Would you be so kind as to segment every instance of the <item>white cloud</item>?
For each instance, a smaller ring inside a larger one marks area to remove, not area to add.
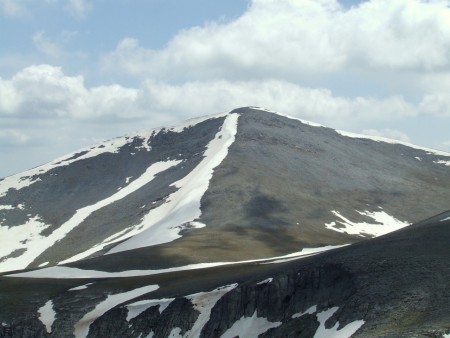
[[[17,73],[9,80],[0,79],[0,116],[20,116],[25,118],[48,117],[64,117],[88,119],[97,118],[106,115],[112,117],[120,117],[124,118],[136,116],[139,112],[139,108],[133,105],[138,93],[138,89],[131,89],[116,85],[95,87],[90,89],[86,88],[83,76],[68,76],[63,73],[61,68],[48,65],[34,65],[26,68]]]
[[[13,17],[21,17],[27,14],[28,13],[24,5],[23,6],[23,1],[19,0],[0,0],[0,4],[3,11],[6,15]]]
[[[32,1],[39,5],[44,4],[50,5],[57,4],[63,4],[65,9],[73,16],[80,19],[84,18],[92,11],[93,7],[92,0],[40,0],[36,1]],[[20,17],[29,16],[31,13],[28,7],[31,2],[30,0],[0,0],[0,7],[5,14],[11,17]]]
[[[89,14],[92,9],[93,6],[90,0],[68,0],[66,7],[69,12],[76,17],[80,18],[84,18]]]
[[[422,100],[420,104],[420,111],[424,113],[431,114],[437,116],[446,117],[450,117],[450,92],[439,92],[437,93],[433,93],[425,95]]]
[[[118,68],[135,75],[143,74],[158,78],[241,79],[248,77],[265,78],[282,77],[291,81],[305,74],[329,74],[356,67],[390,70],[415,70],[424,71],[450,67],[448,52],[450,48],[450,10],[448,1],[400,0],[372,0],[346,10],[335,0],[253,0],[247,11],[235,21],[219,24],[213,23],[181,31],[168,44],[166,48],[159,50],[145,49],[136,39],[128,38],[122,40],[114,51],[104,57],[104,68],[111,70]]]
[[[363,121],[375,121],[414,116],[416,112],[415,107],[400,97],[392,97],[380,100],[359,97],[354,99],[333,96],[330,90],[306,88],[288,82],[275,80],[230,82],[221,81],[190,82],[180,85],[172,85],[157,83],[149,81],[145,82],[143,89],[145,98],[150,102],[155,111],[188,111],[193,114],[227,110],[242,106],[260,106],[302,117],[338,125],[349,124],[351,120],[355,124]]]
[[[60,46],[46,37],[44,32],[40,31],[35,33],[32,38],[33,42],[37,48],[38,50],[47,55],[55,58],[60,57],[63,53],[63,52]]]
[[[435,116],[444,117],[450,117],[450,72],[432,72],[421,77],[420,80],[419,85],[425,93],[420,103],[420,109],[422,113],[430,114]]]
[[[342,121],[358,123],[362,121],[380,121],[413,116],[417,113],[415,107],[399,96],[395,96],[381,99],[357,97],[349,98],[333,96],[331,90],[319,88],[306,88],[289,82],[277,80],[249,81],[197,81],[176,85],[145,80],[140,88],[128,88],[118,85],[100,86],[89,88],[85,85],[83,76],[67,76],[60,68],[47,65],[28,66],[8,80],[0,79],[0,116],[18,116],[23,118],[46,117],[81,119],[100,119],[106,117],[112,117],[125,119],[136,118],[143,118],[150,112],[164,113],[182,118],[198,114],[227,110],[242,106],[261,106],[320,121],[338,123]]]
[[[363,3],[358,7],[344,14],[346,21],[342,32],[348,34],[347,41],[350,45],[348,52],[365,60],[369,65],[400,69],[408,68],[428,70],[448,67],[450,62],[447,52],[450,46],[450,11],[448,1],[400,0],[393,1],[387,0],[372,0]]]
[[[76,38],[79,32],[73,31],[63,31],[58,34],[53,38],[47,37],[44,31],[39,31],[34,33],[32,37],[32,41],[37,49],[46,55],[55,58],[59,58],[63,56],[68,56],[68,53],[64,50],[64,46],[71,42],[75,38]],[[72,50],[71,54],[76,54],[74,55],[79,56],[82,54],[79,52],[73,52]]]
[[[379,137],[383,137],[387,138],[401,141],[406,142],[411,142],[410,137],[409,139],[408,135],[401,131],[397,130],[390,129],[386,128],[388,129],[377,130],[373,129],[366,129],[362,131],[362,134],[367,135],[375,136]]]

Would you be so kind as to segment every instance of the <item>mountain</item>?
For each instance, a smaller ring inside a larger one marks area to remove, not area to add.
[[[340,336],[381,337],[442,336],[450,331],[449,309],[450,305],[449,246],[450,154],[390,140],[350,134],[254,107],[247,107],[190,121],[178,126],[158,129],[114,139],[69,155],[23,173],[0,180],[0,272],[0,337],[114,337],[223,336],[300,337]]]

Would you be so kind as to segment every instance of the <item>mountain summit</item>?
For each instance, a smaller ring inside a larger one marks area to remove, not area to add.
[[[255,107],[245,107],[230,112],[188,121],[178,126],[156,129],[110,140],[68,155],[23,173],[7,177],[0,181],[0,269],[5,275],[1,278],[0,309],[0,337],[63,336],[137,336],[235,337],[250,322],[252,336],[271,337],[310,337],[319,334],[367,332],[361,337],[377,337],[380,332],[417,332],[418,323],[429,325],[429,330],[444,334],[449,325],[435,308],[436,321],[405,317],[401,327],[388,329],[396,321],[380,319],[379,307],[390,306],[397,317],[405,316],[413,308],[395,308],[404,298],[386,299],[393,290],[392,276],[383,276],[382,271],[395,271],[395,255],[416,262],[410,250],[420,244],[419,233],[434,247],[420,249],[423,257],[443,254],[434,264],[436,269],[441,269],[449,252],[441,242],[448,234],[450,190],[450,154],[390,140],[346,133]],[[417,276],[411,304],[425,310],[431,305],[419,290],[429,278]],[[412,263],[398,268],[409,275],[421,271]],[[360,278],[373,278],[387,284],[383,290]],[[375,264],[381,256],[387,263],[367,270],[367,264]],[[364,294],[364,289],[373,291],[373,300]],[[350,259],[352,254],[361,255],[361,260]],[[30,285],[34,291],[18,291]],[[235,304],[249,301],[248,307]],[[446,294],[428,286],[436,294]],[[337,325],[330,329],[328,319]],[[449,288],[449,277],[442,287]],[[35,297],[28,305],[24,299]],[[400,277],[399,286],[407,285]]]

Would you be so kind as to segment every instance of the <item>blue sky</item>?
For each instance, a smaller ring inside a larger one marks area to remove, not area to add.
[[[241,106],[256,105],[344,130],[393,138],[450,152],[450,9],[448,0],[381,0],[359,1],[315,0],[65,0],[0,0],[0,177],[20,172],[82,147],[91,145],[104,139],[148,128],[156,127],[196,116],[229,110]]]

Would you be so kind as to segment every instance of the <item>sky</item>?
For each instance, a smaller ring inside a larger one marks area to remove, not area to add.
[[[227,111],[241,106],[259,106],[342,130],[397,139],[441,150],[450,150],[450,0],[191,0],[0,0],[0,178],[21,172],[83,147],[90,146],[109,138],[166,125],[172,125],[189,118]]]

